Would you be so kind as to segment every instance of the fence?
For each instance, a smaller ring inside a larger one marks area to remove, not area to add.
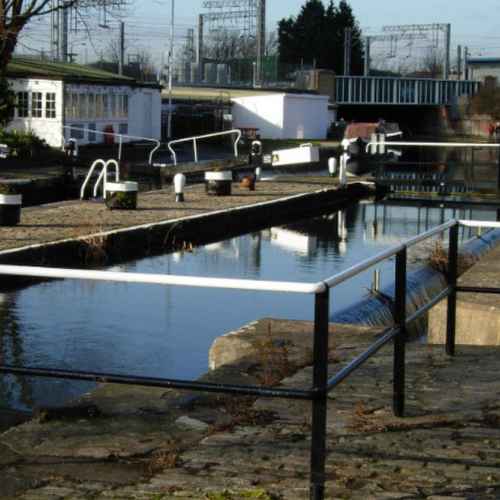
[[[365,147],[366,153],[378,150],[384,153],[391,147],[424,148],[439,148],[459,150],[466,153],[470,149],[470,162],[455,160],[451,162],[444,160],[440,162],[386,162],[384,156],[373,156],[374,160],[379,160],[376,171],[376,183],[387,187],[392,191],[435,192],[442,195],[483,191],[497,192],[500,188],[500,143],[421,142],[395,141],[388,142],[383,138],[368,142]],[[489,177],[476,178],[474,172],[476,167],[488,167],[490,171]],[[479,162],[476,155],[478,149],[487,151],[491,161],[485,162]],[[458,178],[454,173],[454,168],[463,167],[462,178]]]
[[[446,352],[452,357],[455,352],[456,292],[492,293],[500,295],[500,288],[486,288],[457,286],[458,238],[460,225],[472,227],[500,227],[500,223],[475,221],[460,221],[452,220],[382,252],[336,275],[317,283],[299,283],[212,278],[64,269],[22,266],[0,265],[0,275],[25,276],[35,278],[73,279],[116,282],[218,288],[314,295],[313,383],[311,388],[305,389],[219,384],[173,379],[155,378],[43,368],[0,366],[0,373],[18,375],[159,387],[262,397],[273,397],[312,401],[312,431],[310,454],[310,499],[323,500],[325,491],[326,427],[328,394],[386,345],[394,340],[393,377],[393,410],[396,416],[403,417],[405,406],[405,353],[407,337],[406,330],[408,325],[426,313],[435,305],[446,298],[448,302],[447,317]],[[395,256],[395,286],[394,325],[386,329],[372,345],[329,379],[328,371],[330,300],[330,290],[379,263]],[[449,247],[448,286],[413,314],[407,317],[406,308],[407,252],[408,248],[449,230]]]
[[[376,104],[405,105],[429,105],[433,106],[450,104],[459,97],[476,95],[480,87],[480,83],[476,81],[460,81],[394,77],[352,76],[336,76],[335,81],[335,103],[345,105],[361,104],[365,105]]]
[[[233,143],[234,157],[237,158],[238,156],[238,144],[241,138],[242,134],[241,130],[237,129],[227,131],[219,132],[184,138],[173,140],[168,143],[167,146],[172,156],[174,165],[177,165],[177,155],[172,147],[173,145],[188,142],[192,142],[193,148],[194,162],[197,163],[199,158],[198,157],[198,140],[229,135],[234,135],[236,136]]]
[[[84,126],[68,126],[64,125],[62,129],[70,131],[70,138],[76,141],[78,137],[74,137],[74,132],[78,132],[84,134],[94,134],[103,136],[105,141],[108,137],[118,138],[118,161],[121,161],[123,145],[123,138],[135,141],[146,141],[154,143],[153,149],[150,152],[148,158],[148,164],[152,166],[152,161],[153,155],[157,152],[160,147],[161,143],[158,139],[135,136],[124,134],[117,134],[112,132],[95,130],[96,129],[90,129]]]

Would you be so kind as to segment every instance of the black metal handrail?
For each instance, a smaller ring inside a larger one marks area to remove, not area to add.
[[[221,384],[173,379],[153,378],[79,371],[7,366],[0,366],[0,373],[43,377],[146,386],[264,397],[307,400],[312,402],[312,421],[310,459],[310,499],[323,500],[325,488],[326,434],[327,404],[328,394],[386,345],[394,340],[393,377],[393,411],[396,416],[403,417],[405,401],[405,352],[407,337],[406,330],[408,325],[419,318],[440,301],[448,299],[447,314],[446,353],[452,357],[455,353],[456,297],[457,292],[493,293],[500,294],[500,288],[488,288],[457,286],[458,240],[460,221],[452,220],[380,253],[334,276],[316,284],[307,284],[247,281],[240,288],[234,280],[219,280],[207,278],[207,286],[217,286],[223,288],[314,294],[313,383],[309,390],[300,389],[268,388],[260,386]],[[329,325],[330,290],[375,265],[395,256],[395,286],[394,325],[385,330],[375,342],[332,377],[328,380]],[[407,258],[407,248],[448,230],[449,235],[447,287],[410,316],[406,312]],[[194,286],[192,276],[187,280],[182,277],[134,275],[128,276],[124,273],[109,273],[98,271],[75,271],[24,266],[0,266],[0,274],[60,278],[89,279],[104,280],[107,276],[115,281],[130,282],[145,282],[167,285]],[[489,224],[481,222],[482,227]],[[464,224],[471,225],[470,221]]]

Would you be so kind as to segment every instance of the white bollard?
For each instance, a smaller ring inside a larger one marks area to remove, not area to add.
[[[261,177],[262,169],[261,167],[256,167],[255,172],[255,179],[256,181],[260,181]]]
[[[183,173],[179,173],[174,176],[173,182],[174,180],[174,187],[176,198],[176,202],[184,202],[184,189],[186,182],[186,177]]]
[[[384,154],[386,153],[386,138],[385,134],[378,134],[378,140],[379,144],[378,149],[379,154],[383,155]]]
[[[334,176],[336,172],[337,168],[337,159],[334,157],[328,159],[328,169],[330,176]]]
[[[370,149],[370,153],[371,155],[375,155],[377,152],[377,148],[378,136],[376,133],[372,133],[370,137],[370,144],[371,142],[369,149]]]

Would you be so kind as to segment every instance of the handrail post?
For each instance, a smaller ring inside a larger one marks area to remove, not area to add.
[[[446,343],[446,353],[450,356],[454,356],[455,352],[456,315],[456,298],[457,294],[456,290],[458,270],[458,244],[459,224],[458,222],[450,228],[448,266],[448,284],[450,291],[447,301],[447,320]]]
[[[313,349],[314,355],[313,364],[313,387],[316,393],[312,403],[312,426],[310,466],[310,500],[324,500],[325,480],[326,440],[327,392],[328,369],[329,299],[329,288],[315,295],[314,332],[314,345]]]
[[[122,156],[122,152],[123,138],[122,134],[119,134],[119,142],[118,157],[118,161],[121,161]]]
[[[193,138],[193,142],[194,158],[196,164],[198,161],[198,157],[197,142],[196,138]]]
[[[394,347],[393,380],[393,412],[398,417],[404,417],[405,397],[405,359],[406,339],[407,335],[406,328],[406,285],[407,249],[405,247],[396,254],[396,269],[395,292],[394,317],[396,326],[399,330],[395,338]]]

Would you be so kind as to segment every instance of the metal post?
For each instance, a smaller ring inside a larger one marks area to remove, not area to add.
[[[168,112],[167,133],[169,139],[173,138],[172,137],[172,94],[173,72],[173,67],[174,33],[174,26],[175,0],[171,0],[171,13],[170,36],[169,63],[168,95],[168,104],[169,108]]]
[[[457,80],[460,81],[461,81],[462,77],[462,47],[463,46],[459,45],[457,47]]]
[[[125,35],[125,27],[124,29],[125,24],[122,20],[120,23],[120,35],[119,46],[120,50],[119,57],[119,61],[118,74],[123,75],[124,64],[125,46],[125,41],[124,43]]]
[[[258,86],[262,85],[263,79],[263,61],[265,52],[266,26],[266,0],[258,0],[257,3],[256,40],[256,83]]]
[[[465,80],[469,80],[469,62],[468,58],[469,54],[468,47],[464,47],[464,56],[463,60],[464,68],[464,78]]]
[[[123,138],[122,134],[119,134],[119,142],[118,157],[118,161],[121,161],[122,155]]]
[[[316,294],[315,299],[314,340],[314,348],[313,387],[316,392],[316,396],[312,404],[312,428],[310,470],[310,500],[324,500],[325,480],[326,439],[327,395],[326,389],[328,377],[328,351],[329,303],[329,289],[324,292]]]
[[[446,353],[450,356],[454,356],[455,352],[456,315],[456,291],[457,279],[458,249],[458,243],[459,225],[458,222],[450,228],[449,250],[448,263],[448,285],[450,289],[450,293],[447,300],[447,323],[446,346]]]
[[[348,77],[351,73],[351,61],[352,39],[352,28],[345,28],[344,33],[344,75]]]
[[[200,14],[198,18],[198,36],[197,45],[196,60],[198,68],[197,67],[198,75],[198,81],[200,84],[203,80],[204,73],[203,68],[203,46],[204,40],[203,42],[204,34],[204,17]]]
[[[444,75],[444,79],[447,80],[449,79],[450,69],[450,59],[451,37],[451,24],[447,23],[445,29],[445,33],[446,37],[445,42],[445,56]]]
[[[404,417],[405,395],[405,365],[406,329],[406,278],[407,250],[404,248],[396,254],[396,272],[395,293],[394,316],[395,323],[399,330],[394,343],[393,390],[393,412],[398,417]]]
[[[364,76],[369,76],[370,72],[370,46],[371,40],[369,36],[368,35],[365,39],[365,44],[364,65]]]
[[[197,142],[195,137],[193,140],[194,162],[195,161],[196,164],[198,161],[198,155]]]

